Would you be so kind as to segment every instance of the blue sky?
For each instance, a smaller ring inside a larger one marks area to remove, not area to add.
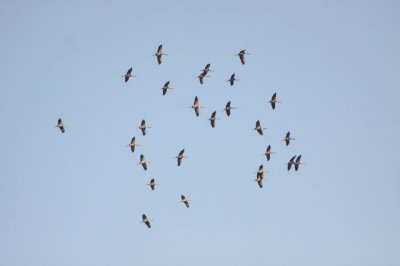
[[[0,6],[1,41],[0,46],[0,119],[2,131],[0,142],[0,265],[11,265],[246,265],[399,265],[400,225],[400,165],[398,161],[400,126],[398,122],[399,107],[400,65],[399,2],[393,1],[208,1],[1,1]],[[294,155],[300,155],[305,163],[298,172],[287,171],[284,164]],[[263,190],[254,182],[256,170],[261,163],[267,171]],[[201,86],[196,77],[208,62],[214,71]],[[153,54],[161,43],[167,56],[159,66]],[[204,107],[197,118],[190,108],[196,95]],[[267,103],[275,91],[282,103],[273,111]],[[146,137],[141,136],[138,126],[143,118],[151,126]],[[178,169],[175,157],[183,147],[188,157]],[[229,99],[236,108],[229,118],[221,111]],[[132,154],[126,146],[134,135],[141,146]],[[244,48],[249,52],[246,65],[242,66],[236,54]],[[150,162],[146,173],[137,163],[142,152]],[[124,84],[122,76],[130,66],[137,77]],[[281,140],[289,129],[295,139],[287,148]],[[68,127],[64,135],[54,126],[60,116]],[[143,212],[153,219],[150,230],[140,223]],[[268,143],[276,153],[268,163],[263,154]],[[253,129],[257,119],[267,128],[261,137]],[[174,89],[163,96],[160,89],[168,79]],[[179,202],[181,193],[189,198],[191,206],[188,210]],[[208,118],[215,109],[219,118],[212,129]],[[239,80],[232,88],[226,81],[233,72]],[[159,185],[153,192],[146,184],[154,177]]]

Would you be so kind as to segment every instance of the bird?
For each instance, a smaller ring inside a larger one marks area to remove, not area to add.
[[[225,107],[223,111],[225,111],[228,117],[229,115],[230,117],[231,111],[232,109],[236,109],[236,107],[231,107],[231,101],[228,101],[228,102]]]
[[[271,104],[273,111],[275,108],[276,103],[281,103],[281,102],[276,100],[276,94],[277,96],[276,92],[275,92],[272,97],[270,101],[268,102]]]
[[[287,164],[287,169],[288,171],[292,168],[291,167],[294,163],[294,161],[296,157],[296,155],[292,157]]]
[[[133,75],[132,74],[132,68],[133,67],[129,68],[125,75],[121,76],[125,78],[125,83],[128,82],[129,78],[132,77],[137,77]]]
[[[195,96],[194,102],[192,106],[190,107],[193,108],[197,117],[199,116],[199,109],[204,107],[199,105],[199,101],[197,96]]]
[[[136,144],[135,137],[132,137],[131,141],[127,146],[131,148],[132,154],[135,150],[135,147],[137,146],[141,146],[137,144]]]
[[[253,129],[255,130],[261,135],[263,135],[263,129],[265,129],[267,128],[263,128],[261,125],[260,121],[258,119],[256,122],[256,127]]]
[[[305,164],[300,162],[301,158],[301,155],[299,155],[296,159],[295,163],[294,161],[295,171],[298,171],[300,163],[301,164]]]
[[[146,126],[146,123],[144,119],[141,121],[141,124],[139,128],[139,130],[140,128],[144,137],[146,134],[146,128],[151,128],[150,126]]]
[[[142,223],[143,223],[149,228],[151,228],[150,220],[151,222],[151,220],[147,218],[148,217],[144,214],[142,214]]]
[[[54,127],[58,127],[62,133],[65,133],[65,126],[61,118],[59,118],[57,122],[57,125]]]
[[[234,81],[239,81],[239,79],[235,79],[235,73],[233,73],[227,81],[228,82],[230,82],[230,85],[233,86],[234,85]]]
[[[259,167],[258,171],[257,172],[257,179],[259,177],[263,178],[264,174],[264,169],[262,163]]]
[[[261,189],[263,186],[263,177],[261,176],[257,176],[256,180],[255,180],[258,184]]]
[[[161,64],[162,62],[162,55],[166,55],[167,57],[167,54],[162,53],[162,48],[163,48],[162,44],[160,44],[157,50],[157,52],[153,55],[157,57],[158,64]]]
[[[266,151],[264,155],[266,156],[267,160],[268,161],[269,161],[272,153],[276,153],[274,152],[272,152],[271,149],[271,145],[268,145],[267,149],[266,147]]]
[[[147,170],[147,164],[150,163],[146,161],[144,155],[142,154],[141,153],[140,158],[139,165],[140,163],[145,171]]]
[[[172,89],[174,88],[169,87],[169,85],[170,81],[167,81],[161,89],[163,90],[163,94],[164,96],[167,92],[167,90]]]
[[[249,55],[249,53],[246,53],[246,50],[242,50],[236,55],[239,56],[240,60],[243,66],[245,63],[245,59],[244,55],[247,55],[245,54]]]
[[[183,202],[188,209],[189,207],[189,202],[187,198],[183,195],[181,195],[181,201],[179,202]]]
[[[213,129],[215,126],[215,120],[217,119],[216,116],[216,111],[214,111],[209,119],[212,127]]]
[[[295,140],[295,138],[291,138],[290,135],[290,131],[287,132],[285,138],[281,141],[285,141],[287,147],[290,143],[290,140]]]
[[[150,181],[151,182],[147,185],[149,185],[151,189],[152,190],[154,191],[155,187],[157,184],[156,185],[155,180],[153,177]]]
[[[184,156],[184,153],[185,149],[182,149],[176,157],[177,159],[177,164],[178,168],[180,166],[183,159],[183,158],[187,158],[188,157]]]

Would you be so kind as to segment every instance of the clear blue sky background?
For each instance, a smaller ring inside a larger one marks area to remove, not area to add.
[[[400,147],[399,99],[400,95],[400,3],[396,1],[46,1],[17,1],[5,0],[0,2],[0,124],[0,265],[34,266],[73,265],[303,265],[400,265],[400,167],[398,151]],[[295,154],[302,154],[304,163],[298,172],[288,172],[284,164]],[[257,168],[261,163],[267,171],[264,188],[260,190],[254,181]],[[201,87],[196,77],[208,62],[214,71]],[[196,94],[204,106],[198,118],[190,107]],[[153,55],[159,44],[163,44],[166,56],[161,66]],[[228,119],[221,110],[229,99],[237,108]],[[275,91],[282,102],[273,112],[267,102]],[[134,135],[141,145],[133,155],[126,146]],[[138,126],[143,117],[151,127],[145,137],[141,136]],[[130,66],[138,77],[124,84],[122,76]],[[260,136],[252,129],[258,118],[266,128],[264,136]],[[289,129],[296,140],[287,148],[281,140]],[[150,162],[147,173],[137,164],[141,152]],[[181,167],[177,168],[175,157],[183,147],[187,156]],[[150,230],[140,223],[142,212],[154,219]],[[69,127],[64,135],[54,126],[59,116]],[[276,152],[269,163],[262,154],[269,143]],[[220,119],[212,130],[207,119],[215,109]],[[243,67],[236,55],[243,48],[250,52]],[[160,88],[168,79],[175,89],[162,96]],[[226,81],[234,71],[240,80],[232,88]],[[179,202],[182,193],[192,201],[188,210]],[[146,184],[154,177],[160,185],[152,192]]]

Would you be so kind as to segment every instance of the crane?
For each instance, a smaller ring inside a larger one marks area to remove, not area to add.
[[[246,53],[246,49],[242,50],[236,55],[239,56],[240,60],[243,66],[245,63],[245,56],[246,54],[249,55],[249,53]]]
[[[276,100],[276,96],[277,96],[276,92],[275,92],[272,97],[270,101],[268,102],[271,104],[273,111],[275,108],[276,103],[281,103],[281,102]]]
[[[132,137],[131,141],[127,146],[131,148],[132,154],[135,150],[135,148],[136,146],[140,146],[141,145],[137,144],[136,143],[135,137]]]
[[[238,81],[240,80],[235,78],[235,73],[233,73],[227,81],[228,82],[229,82],[232,87],[234,85],[234,81]]]
[[[261,125],[260,121],[258,119],[256,122],[256,125],[254,129],[255,130],[261,135],[263,135],[263,129],[265,129],[267,128],[263,128]]]
[[[216,111],[214,111],[209,119],[212,127],[213,129],[215,126],[215,120],[217,119],[216,115]]]
[[[63,122],[61,118],[59,118],[57,122],[57,125],[54,127],[58,127],[62,133],[65,133],[65,127],[66,127]]]
[[[162,62],[162,57],[163,55],[167,56],[167,54],[164,54],[162,51],[163,47],[162,44],[160,44],[157,50],[157,52],[153,55],[157,57],[158,64],[161,64]]]
[[[172,89],[174,88],[169,87],[170,81],[167,81],[161,89],[162,89],[163,93],[164,96],[167,92],[167,90]]]
[[[296,157],[296,155],[292,157],[287,164],[287,169],[288,171],[292,168],[291,167],[294,163],[294,161]]]
[[[132,68],[133,67],[129,68],[125,75],[121,76],[125,78],[125,83],[129,81],[128,80],[132,77],[137,77],[133,75],[132,75]]]
[[[144,223],[148,228],[151,228],[150,220],[151,221],[153,220],[148,219],[146,215],[144,214],[142,214],[142,222],[140,223]]]
[[[271,149],[271,145],[268,145],[267,149],[266,147],[266,151],[264,155],[266,156],[267,160],[268,161],[269,161],[272,153],[276,153],[274,152],[272,152]]]
[[[189,158],[185,156],[184,157],[184,153],[185,149],[182,149],[176,157],[177,161],[178,168],[180,166],[183,159],[184,158]]]
[[[295,140],[295,138],[291,138],[290,135],[290,131],[287,132],[285,138],[281,141],[285,141],[287,147],[290,143],[290,140]]]
[[[147,164],[150,162],[147,162],[143,154],[140,155],[140,160],[138,164],[141,164],[144,170],[146,171],[147,169]]]
[[[150,126],[146,126],[146,123],[144,119],[141,121],[141,125],[137,128],[141,129],[143,136],[147,135],[146,134],[146,128],[151,128]]]
[[[179,202],[183,202],[188,209],[189,207],[189,202],[187,198],[183,195],[181,195],[181,201]]]
[[[229,115],[230,117],[231,111],[232,109],[236,109],[236,107],[231,107],[231,101],[228,101],[228,102],[225,107],[223,111],[225,111],[228,117]]]

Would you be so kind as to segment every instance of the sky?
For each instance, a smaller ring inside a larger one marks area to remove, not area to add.
[[[47,1],[20,1],[2,0],[0,4],[0,124],[0,265],[32,266],[69,265],[256,265],[400,265],[400,165],[398,161],[400,126],[398,122],[400,90],[400,3],[396,1]],[[301,154],[303,163],[298,171],[287,171],[285,163],[293,156]],[[257,169],[262,163],[266,171],[262,190],[254,183]],[[213,70],[201,86],[197,77],[208,62]],[[161,43],[167,55],[160,66],[153,55]],[[202,107],[198,118],[190,107],[196,95]],[[253,129],[258,119],[266,129],[263,136],[258,135]],[[140,153],[150,162],[147,172],[138,164]],[[268,102],[275,91],[280,102],[273,111]],[[131,66],[136,77],[125,83],[122,77]],[[151,230],[140,222],[143,213],[153,220]],[[247,48],[246,64],[242,66],[236,53]],[[184,147],[186,157],[178,168],[175,157]],[[143,118],[150,127],[145,137],[138,128]],[[127,146],[134,135],[139,145],[133,154]],[[55,126],[59,117],[67,125],[65,135]],[[235,108],[229,117],[222,111],[229,100]],[[269,162],[263,155],[268,144],[275,153]],[[294,139],[287,148],[282,140],[288,130]],[[216,128],[211,127],[208,119],[213,111],[217,111]],[[160,89],[168,79],[172,88],[164,97]],[[190,208],[186,208],[179,200],[182,193],[190,200]],[[232,87],[226,81],[233,72],[239,80]],[[152,177],[159,184],[153,192],[147,184]]]

